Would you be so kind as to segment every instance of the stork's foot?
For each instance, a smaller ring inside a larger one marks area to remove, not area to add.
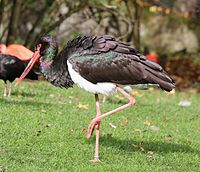
[[[98,157],[94,157],[94,159],[89,161],[92,163],[100,163],[101,162]]]
[[[99,120],[95,118],[95,120],[94,118],[90,124],[89,124],[87,132],[87,138],[89,139],[93,133],[95,125],[96,127],[96,124],[98,128],[100,125],[100,120]]]

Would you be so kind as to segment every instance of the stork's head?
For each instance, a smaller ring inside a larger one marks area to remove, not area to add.
[[[40,54],[40,56],[46,58],[44,57],[50,56],[48,55],[52,52],[57,53],[58,49],[58,44],[56,38],[52,36],[48,35],[44,35],[42,36],[37,40],[36,45],[36,51],[39,50]]]
[[[51,61],[52,61],[57,53],[58,49],[58,44],[55,38],[49,35],[43,35],[37,40],[34,53],[29,63],[24,71],[20,77],[17,81],[16,85],[20,83],[26,76],[33,67],[35,63],[39,60],[40,61],[38,62],[44,61],[42,62],[47,63]],[[42,59],[40,60],[38,59]]]

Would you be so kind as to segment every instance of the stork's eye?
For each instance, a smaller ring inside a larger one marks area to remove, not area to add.
[[[35,47],[35,51],[36,51],[40,50],[41,46],[41,44],[37,44]]]

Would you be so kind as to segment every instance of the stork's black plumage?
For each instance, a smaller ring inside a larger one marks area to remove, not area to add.
[[[6,96],[6,87],[7,81],[10,81],[12,83],[17,77],[21,77],[20,76],[26,67],[28,63],[29,62],[24,62],[17,58],[17,57],[9,55],[4,54],[0,54],[0,80],[1,78],[4,82],[5,83],[4,96]],[[38,74],[37,74],[32,70],[31,70],[26,77],[27,78],[33,80],[37,80],[38,78]],[[11,91],[10,89],[8,96],[9,94],[10,96]]]
[[[73,85],[73,82],[70,77],[67,64],[67,60],[72,64],[72,68],[77,72],[84,78],[90,82],[94,84],[104,82],[109,82],[119,84],[143,84],[147,83],[156,84],[160,85],[161,88],[167,91],[171,91],[174,87],[174,82],[165,72],[160,65],[149,60],[135,49],[123,43],[117,42],[113,37],[109,36],[81,36],[71,41],[70,41],[56,58],[57,48],[57,44],[56,40],[52,37],[42,37],[39,39],[37,44],[41,44],[41,52],[40,50],[42,56],[41,60],[42,64],[41,69],[48,80],[53,84],[57,86],[64,87],[69,87]],[[48,64],[45,64],[45,60],[49,62],[53,60],[51,64],[51,68],[48,67]]]
[[[143,55],[133,48],[125,44],[117,42],[113,37],[107,36],[87,36],[83,37],[79,37],[68,44],[67,48],[71,50],[68,58],[74,70],[87,80],[95,84],[99,82],[110,82],[118,84],[144,84],[148,83],[155,84],[159,84],[161,88],[167,91],[171,91],[174,87],[174,83],[172,79],[166,74],[160,65],[149,60]]]
[[[145,83],[158,84],[163,90],[170,91],[175,87],[174,82],[166,73],[161,66],[149,60],[137,50],[123,43],[116,41],[113,37],[105,35],[103,36],[80,36],[73,40],[67,43],[66,47],[62,50],[57,57],[58,46],[54,37],[45,35],[39,38],[39,39],[36,45],[36,50],[31,61],[23,73],[18,82],[20,82],[26,75],[35,63],[39,58],[41,71],[50,83],[56,86],[68,88],[72,86],[74,83],[88,91],[95,94],[97,117],[93,119],[88,128],[87,138],[89,138],[93,131],[95,125],[97,126],[96,131],[96,145],[94,161],[98,161],[99,145],[99,134],[100,120],[114,113],[129,107],[135,104],[136,100],[117,85],[120,84],[147,84]],[[107,113],[101,114],[98,93],[107,94],[115,90],[117,90],[129,99],[129,103]]]

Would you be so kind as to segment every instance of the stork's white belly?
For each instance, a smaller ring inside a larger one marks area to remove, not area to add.
[[[72,66],[69,61],[67,61],[68,69],[69,73],[71,77],[71,78],[75,84],[89,92],[96,94],[100,93],[101,94],[108,95],[114,91],[115,91],[116,87],[116,85],[112,83],[105,82],[94,84],[90,82],[84,78],[72,68]]]

